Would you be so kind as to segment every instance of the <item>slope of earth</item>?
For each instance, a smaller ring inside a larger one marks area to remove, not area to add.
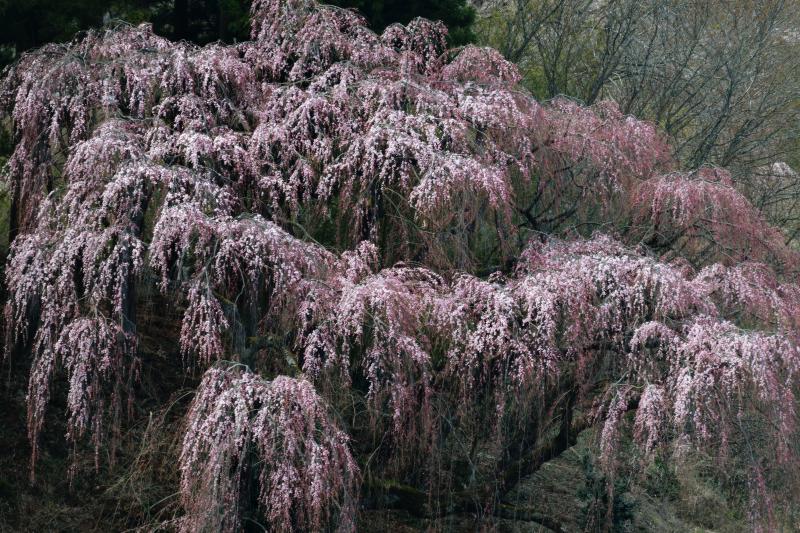
[[[508,493],[494,516],[486,517],[451,515],[434,521],[419,519],[404,511],[369,511],[364,513],[359,530],[369,533],[432,531],[496,531],[500,533],[545,533],[599,531],[592,519],[593,513],[604,513],[607,505],[605,481],[592,466],[595,459],[590,451],[594,433],[591,429],[581,433],[576,444],[554,459],[547,462],[533,474],[520,480],[513,490]],[[654,468],[640,473],[641,481],[616,484],[625,490],[615,497],[615,531],[666,533],[736,532],[748,530],[745,523],[713,487],[699,479],[696,472],[690,469],[670,476]]]

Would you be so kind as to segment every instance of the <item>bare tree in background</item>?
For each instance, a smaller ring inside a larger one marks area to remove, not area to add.
[[[798,144],[800,125],[800,47],[797,35],[800,25],[800,6],[796,0],[598,0],[508,0],[482,3],[478,29],[479,37],[522,67],[528,87],[541,99],[566,95],[590,104],[607,97],[616,100],[623,112],[656,122],[673,140],[675,156],[686,169],[717,164],[731,169],[739,187],[793,237],[797,232],[796,198],[800,195],[800,183],[795,172],[775,171],[774,162],[786,162],[796,168],[800,155]]]

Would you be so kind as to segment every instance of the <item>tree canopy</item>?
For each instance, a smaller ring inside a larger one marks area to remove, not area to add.
[[[354,530],[364,509],[407,509],[431,520],[456,511],[491,520],[515,482],[574,444],[577,433],[591,426],[608,496],[597,528],[612,527],[615,478],[654,461],[679,462],[701,449],[712,453],[708,474],[746,494],[747,519],[753,530],[774,530],[787,521],[798,482],[799,254],[736,187],[727,169],[708,166],[683,171],[658,127],[625,114],[609,99],[585,106],[561,97],[542,104],[520,87],[521,72],[492,48],[448,48],[446,25],[419,18],[374,33],[358,13],[305,0],[254,0],[249,40],[201,45],[159,37],[148,24],[108,26],[23,55],[0,81],[0,109],[13,126],[14,150],[2,174],[11,199],[3,317],[7,360],[23,361],[28,376],[25,399],[32,477],[44,461],[43,435],[64,404],[66,439],[72,450],[72,477],[112,467],[143,419],[150,431],[153,408],[180,411],[157,468],[178,499],[167,514],[141,516],[135,527],[235,531],[252,522],[273,531]]]
[[[800,175],[791,167],[800,168],[800,42],[797,38],[800,8],[796,0],[786,1],[629,0],[613,1],[571,0],[516,0],[505,2],[483,2],[476,28],[481,43],[497,47],[505,57],[520,66],[526,86],[540,99],[566,95],[588,104],[604,99],[614,99],[623,111],[653,122],[670,137],[672,151],[684,168],[698,168],[708,164],[729,168],[738,187],[776,224],[795,237],[800,230]]]

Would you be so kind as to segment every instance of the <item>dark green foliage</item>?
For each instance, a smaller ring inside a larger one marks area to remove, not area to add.
[[[233,42],[241,41],[249,39],[249,18],[250,0],[170,0],[166,1],[140,0],[121,0],[114,16],[131,21],[147,21],[152,22],[156,33],[174,40],[188,40],[201,45],[214,41]]]
[[[387,26],[396,22],[404,24],[417,17],[443,21],[448,26],[450,45],[457,45],[465,44],[473,41],[475,37],[472,30],[472,26],[475,16],[475,11],[466,0],[330,0],[331,4],[343,7],[354,8],[366,16],[373,30],[380,32]]]
[[[88,27],[100,25],[109,2],[102,0],[0,0],[0,55],[5,63],[16,54],[33,47],[37,47],[47,42],[68,40],[77,32]]]
[[[132,23],[151,22],[156,32],[172,39],[185,39],[201,44],[219,40],[228,42],[247,39],[249,34],[249,0],[0,0],[0,62],[5,64],[24,51],[46,43],[67,41],[78,31],[100,26],[111,19],[122,19]]]
[[[620,475],[609,477],[599,466],[591,455],[586,453],[581,460],[586,480],[585,486],[578,492],[578,497],[585,502],[584,515],[584,532],[599,532],[604,531],[619,532],[628,531],[636,509],[636,501],[628,491],[628,478]]]
[[[660,456],[656,456],[648,465],[644,472],[644,481],[643,485],[648,494],[671,499],[677,499],[680,495],[680,484],[674,470],[664,458]]]

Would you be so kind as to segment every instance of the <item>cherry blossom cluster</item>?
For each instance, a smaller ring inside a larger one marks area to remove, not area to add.
[[[129,332],[125,332],[114,322],[99,316],[95,318],[78,318],[66,324],[60,332],[54,344],[48,345],[46,339],[41,339],[37,346],[29,380],[28,401],[28,429],[32,447],[31,464],[35,464],[39,449],[38,436],[43,426],[45,412],[50,396],[50,386],[57,364],[65,369],[69,380],[69,391],[67,397],[68,424],[67,439],[75,445],[88,432],[91,436],[95,451],[95,463],[99,464],[100,447],[109,428],[104,427],[107,417],[112,417],[110,432],[119,425],[125,391],[131,381],[136,380],[138,361],[130,356],[135,350],[135,339]]]
[[[645,449],[650,450],[659,437],[656,427],[659,421],[663,437],[666,420],[677,436],[700,443],[718,445],[725,452],[733,431],[740,429],[740,420],[748,402],[755,401],[761,404],[774,432],[777,456],[782,462],[788,462],[791,456],[789,435],[794,434],[797,417],[795,395],[797,389],[800,354],[796,342],[782,334],[751,333],[727,321],[702,316],[690,322],[678,333],[662,325],[658,329],[646,323],[634,336],[637,342],[631,342],[631,360],[657,358],[647,365],[647,370],[638,372],[638,378],[648,384],[641,398],[636,425],[636,436],[645,443]]]
[[[284,531],[322,530],[332,525],[343,531],[353,530],[357,486],[359,470],[349,450],[348,438],[332,421],[325,403],[308,381],[281,376],[267,382],[253,373],[235,368],[227,369],[213,368],[205,372],[187,416],[187,426],[179,461],[181,472],[180,495],[187,513],[181,525],[183,531],[217,530],[234,532],[242,527],[242,506],[247,498],[248,477],[254,469],[257,473],[257,502],[272,529]]]
[[[172,43],[155,35],[148,25],[135,28],[125,27],[93,31],[67,45],[50,45],[22,57],[4,77],[0,89],[0,101],[9,112],[14,122],[17,143],[9,162],[9,173],[14,176],[12,192],[18,205],[22,224],[29,220],[39,199],[53,188],[52,172],[60,152],[72,152],[71,147],[93,134],[95,121],[121,114],[139,119],[152,116],[159,101],[172,96],[195,95],[215,108],[240,104],[252,91],[252,70],[241,61],[235,48],[217,46],[201,49],[185,43]]]
[[[639,326],[654,320],[682,321],[698,313],[717,313],[717,306],[700,289],[708,290],[705,275],[689,279],[679,270],[631,250],[616,241],[603,236],[587,241],[559,242],[528,249],[514,276],[486,281],[463,273],[447,283],[429,269],[391,268],[373,274],[355,258],[348,257],[347,270],[358,272],[319,287],[302,311],[312,326],[304,341],[304,369],[314,379],[329,368],[339,369],[339,382],[348,383],[353,356],[358,358],[369,383],[368,398],[391,396],[388,408],[395,421],[395,431],[410,430],[396,424],[408,418],[396,398],[412,398],[417,402],[408,405],[409,412],[426,413],[419,402],[429,395],[433,345],[446,346],[446,373],[461,389],[460,406],[468,404],[488,393],[495,396],[501,409],[506,396],[532,390],[542,393],[542,385],[559,374],[562,362],[575,361],[586,367],[599,352],[596,344],[608,341],[624,353],[628,342],[639,343]],[[413,394],[392,388],[414,385],[420,388]]]
[[[792,300],[781,300],[797,288],[787,283],[770,293],[768,283],[739,286],[741,273],[724,276],[727,268],[719,265],[696,274],[660,262],[643,250],[633,250],[607,237],[529,246],[512,276],[494,276],[487,281],[462,273],[448,282],[427,269],[392,268],[373,273],[370,249],[347,255],[334,280],[320,288],[302,310],[311,327],[303,342],[305,372],[317,382],[332,369],[337,388],[350,383],[354,372],[365,377],[369,386],[365,393],[373,418],[385,416],[393,421],[388,430],[407,446],[424,431],[437,431],[437,419],[430,419],[432,399],[451,423],[461,417],[482,417],[492,427],[515,409],[516,402],[543,402],[550,383],[569,378],[562,373],[574,363],[573,377],[585,382],[601,363],[625,379],[601,402],[597,416],[603,427],[599,443],[604,465],[613,472],[624,414],[635,408],[634,435],[647,457],[676,438],[718,446],[722,451],[739,428],[736,415],[758,403],[774,425],[784,462],[791,458],[788,435],[794,435],[797,415],[793,406],[797,382],[798,348],[792,322],[782,321],[781,311],[791,308]],[[774,334],[750,333],[725,320],[723,316],[781,331]],[[754,310],[750,315],[731,315],[727,310],[743,305]],[[444,347],[445,365],[440,367],[434,351]],[[752,272],[769,272],[765,265],[744,265]],[[720,286],[712,272],[727,283]]]
[[[566,155],[576,164],[587,162],[598,172],[609,179],[608,186],[615,187],[625,186],[632,180],[648,178],[670,163],[670,149],[653,125],[622,114],[614,101],[603,101],[591,109],[564,98],[558,98],[552,102],[548,112],[552,129],[552,145],[557,151]]]
[[[255,0],[251,42],[201,47],[157,38],[147,26],[109,28],[26,54],[0,80],[0,107],[14,125],[15,149],[3,174],[11,195],[12,246],[5,271],[7,351],[31,354],[28,422],[34,458],[54,378],[66,371],[69,440],[91,438],[99,451],[103,433],[119,429],[120,406],[137,376],[136,296],[156,285],[184,316],[174,335],[187,366],[207,369],[189,413],[180,462],[185,530],[240,528],[256,473],[259,512],[279,530],[352,529],[360,458],[344,432],[379,443],[392,457],[449,455],[481,471],[460,483],[492,483],[514,446],[500,438],[508,420],[529,429],[533,413],[554,410],[553,395],[567,382],[583,402],[594,393],[602,463],[612,470],[628,410],[636,409],[632,432],[647,458],[677,441],[725,447],[743,430],[738,417],[756,411],[770,422],[784,464],[800,465],[787,444],[795,436],[800,290],[792,280],[799,259],[720,168],[674,173],[668,147],[653,125],[623,115],[612,101],[587,108],[562,98],[542,105],[517,87],[519,72],[495,51],[472,46],[447,51],[444,25],[420,19],[374,34],[358,14],[307,0]],[[397,472],[434,494],[437,473],[418,461],[396,461]],[[604,230],[620,236],[579,237],[599,216],[609,219]],[[327,405],[355,407],[353,416],[336,417]],[[219,369],[220,360],[239,361],[255,369]],[[598,393],[597,383],[615,383]]]
[[[654,236],[653,241],[655,246],[669,246],[675,249],[686,248],[688,254],[695,254],[703,258],[703,262],[718,261],[725,262],[754,260],[767,261],[791,271],[797,270],[798,254],[786,246],[784,237],[778,229],[769,225],[763,217],[735,187],[728,171],[715,168],[704,168],[692,173],[671,173],[648,180],[641,184],[635,192],[634,209],[637,221],[650,223]],[[704,255],[710,255],[710,260]]]
[[[597,348],[607,342],[623,351],[630,336],[639,325],[650,320],[681,320],[698,312],[714,312],[714,304],[700,296],[693,282],[676,269],[630,250],[613,240],[603,236],[587,241],[561,242],[555,241],[543,247],[531,247],[526,251],[514,277],[492,283],[467,276],[458,278],[444,300],[442,321],[449,321],[448,367],[454,378],[461,381],[465,400],[478,397],[487,386],[495,393],[501,406],[507,394],[533,389],[542,394],[544,384],[558,376],[565,362],[578,362],[578,372],[590,372],[594,359],[604,352]]]
[[[118,385],[129,381],[129,370],[135,366],[127,317],[133,279],[142,268],[144,250],[141,242],[126,232],[113,227],[101,232],[66,230],[55,243],[48,234],[31,234],[19,237],[13,244],[13,258],[6,269],[7,285],[12,294],[5,310],[9,339],[26,340],[31,331],[35,331],[30,347],[33,357],[28,394],[29,409],[28,424],[33,448],[32,465],[36,458],[37,437],[43,424],[45,407],[49,399],[51,382],[58,364],[70,374],[68,436],[72,440],[83,435],[91,419],[91,431],[98,447],[102,435],[103,405],[116,406],[120,403]],[[116,384],[111,397],[106,397],[107,383]]]
[[[729,267],[716,263],[701,270],[695,278],[695,283],[700,291],[715,301],[723,314],[740,323],[747,324],[755,323],[764,328],[778,329],[788,334],[796,334],[800,325],[798,313],[800,309],[800,287],[795,283],[782,281],[770,267],[762,263],[745,262]]]
[[[603,415],[603,425],[599,441],[601,463],[610,471],[614,471],[613,461],[616,459],[616,451],[617,451],[622,419],[628,410],[628,404],[631,393],[631,387],[628,385],[623,385],[616,390],[611,389],[607,395],[612,397]]]
[[[334,263],[333,255],[319,247],[294,238],[275,224],[259,217],[235,219],[228,216],[208,217],[194,204],[182,204],[165,208],[154,229],[150,248],[149,265],[161,279],[161,287],[165,292],[174,278],[180,281],[180,289],[188,288],[186,309],[181,330],[180,343],[185,356],[197,356],[200,362],[207,363],[222,357],[224,350],[222,335],[229,325],[220,297],[253,311],[259,319],[270,316],[274,319],[280,316],[282,309],[300,304],[307,293]]]
[[[440,278],[426,269],[395,267],[365,276],[357,284],[346,278],[342,280],[340,289],[332,294],[318,294],[304,311],[316,325],[304,340],[304,371],[315,380],[332,370],[336,386],[349,385],[353,362],[359,364],[368,384],[366,396],[372,411],[374,425],[386,409],[391,415],[391,433],[403,447],[414,440],[424,441],[428,437],[432,418],[430,399],[432,393],[430,349],[430,341],[426,339],[426,322],[431,319],[435,301],[444,284]]]

